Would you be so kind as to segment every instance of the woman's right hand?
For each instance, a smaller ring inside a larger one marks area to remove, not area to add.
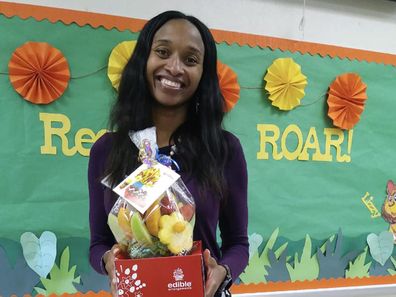
[[[103,259],[105,266],[109,279],[109,284],[111,291],[113,297],[118,297],[116,285],[115,264],[115,258],[119,256],[122,252],[122,251],[121,247],[117,244],[115,244],[114,246],[103,255]]]

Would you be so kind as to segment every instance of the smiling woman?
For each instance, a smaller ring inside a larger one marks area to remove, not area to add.
[[[202,39],[199,32],[196,27],[186,20],[180,19],[176,19],[168,22],[162,27],[157,32],[154,36],[152,47],[147,63],[147,79],[151,94],[158,104],[156,109],[160,108],[159,106],[174,107],[185,106],[182,108],[187,108],[189,99],[193,96],[202,76],[203,68],[204,47]]]
[[[88,174],[90,199],[90,227],[91,233],[90,260],[93,267],[99,272],[108,274],[114,295],[114,258],[120,250],[107,224],[107,217],[117,198],[111,189],[102,186],[101,181],[105,176],[113,188],[119,183],[139,165],[138,152],[128,137],[129,131],[136,131],[155,126],[157,142],[160,154],[168,154],[178,163],[180,176],[195,199],[196,215],[193,238],[202,241],[206,272],[205,297],[212,297],[230,293],[226,290],[245,268],[248,260],[247,213],[247,174],[245,158],[239,140],[232,134],[222,129],[225,106],[225,101],[220,91],[217,73],[217,55],[215,42],[208,28],[197,19],[175,11],[169,11],[156,16],[147,23],[141,32],[134,51],[123,72],[119,88],[119,94],[110,116],[110,130],[116,132],[104,134],[91,148]],[[218,245],[216,237],[217,225],[221,231],[222,244]]]

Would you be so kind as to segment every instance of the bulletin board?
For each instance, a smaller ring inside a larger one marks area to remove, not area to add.
[[[224,126],[241,140],[248,166],[249,178],[249,264],[232,288],[233,293],[248,293],[395,283],[396,254],[392,229],[393,210],[391,203],[396,191],[392,180],[396,181],[394,154],[396,123],[392,117],[396,106],[396,56],[324,45],[231,32],[213,30],[221,63],[226,68],[220,81],[229,104]],[[94,272],[88,262],[89,232],[88,217],[87,166],[90,146],[106,131],[109,110],[116,97],[114,81],[109,74],[109,59],[116,47],[125,41],[136,40],[145,21],[51,8],[0,2],[0,131],[3,139],[0,151],[1,177],[0,296],[55,293],[107,295],[108,278]],[[36,60],[54,66],[54,75],[45,82],[37,82],[23,77],[22,57],[33,50],[47,55]],[[54,94],[46,90],[45,83],[58,85]],[[44,259],[28,257],[27,253],[48,254]]]

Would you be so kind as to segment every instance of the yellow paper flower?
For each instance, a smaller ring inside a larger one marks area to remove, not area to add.
[[[272,105],[277,107],[282,110],[290,110],[301,104],[300,101],[304,96],[305,94],[304,90],[307,84],[307,79],[301,72],[301,67],[290,58],[277,58],[268,69],[264,79],[266,83],[265,89],[269,92],[269,98],[272,102]]]
[[[193,228],[178,212],[174,212],[170,215],[165,215],[161,216],[159,224],[160,228],[158,233],[158,237],[161,243],[167,245],[169,251],[176,255],[186,252],[191,250],[193,242],[192,238],[193,236]]]
[[[109,58],[108,67],[108,76],[114,88],[118,90],[121,78],[122,73],[124,68],[131,56],[136,45],[136,41],[125,41],[118,44],[112,51]]]

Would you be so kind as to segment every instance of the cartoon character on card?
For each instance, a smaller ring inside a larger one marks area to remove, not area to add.
[[[142,207],[146,206],[146,199],[147,192],[144,187],[153,187],[157,183],[160,178],[161,173],[159,168],[154,167],[150,167],[145,169],[135,176],[135,182],[126,187],[124,193],[124,198]]]
[[[389,180],[387,183],[387,196],[382,207],[382,216],[386,222],[387,221],[390,225],[390,229],[389,230],[393,235],[396,244],[396,185],[392,182],[394,181]]]

